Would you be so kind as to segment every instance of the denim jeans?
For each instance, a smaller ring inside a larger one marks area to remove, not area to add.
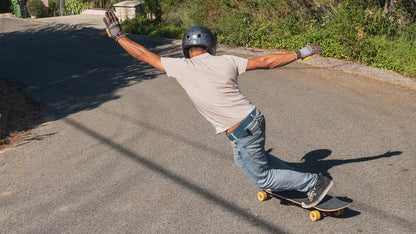
[[[283,161],[267,153],[264,148],[265,144],[265,118],[258,110],[254,110],[247,118],[253,119],[244,126],[240,126],[247,132],[247,136],[240,137],[228,136],[230,138],[234,156],[234,160],[237,165],[256,186],[263,189],[270,189],[274,191],[291,190],[296,190],[302,192],[306,192],[315,186],[317,179],[317,174],[296,172]]]

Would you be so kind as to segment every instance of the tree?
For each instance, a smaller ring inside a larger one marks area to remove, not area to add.
[[[162,12],[160,5],[160,1],[158,0],[144,0],[144,2],[143,4],[145,12],[151,15],[150,19],[154,17],[156,21],[160,21],[161,20]]]

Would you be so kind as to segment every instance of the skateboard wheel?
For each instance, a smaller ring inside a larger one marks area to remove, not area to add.
[[[340,215],[344,214],[344,209],[340,209],[342,210],[338,210],[334,212],[334,215],[337,216],[342,216]]]
[[[268,198],[268,194],[264,191],[260,191],[259,193],[258,191],[257,197],[259,201],[264,201]]]
[[[311,211],[310,214],[310,218],[312,221],[316,221],[320,219],[321,217],[321,215],[319,211],[317,210],[313,210],[315,211]]]

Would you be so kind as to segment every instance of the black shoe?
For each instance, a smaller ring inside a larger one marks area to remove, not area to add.
[[[319,173],[315,187],[307,192],[308,200],[307,202],[302,202],[302,207],[305,208],[310,208],[315,206],[319,204],[319,202],[323,199],[330,189],[332,187],[333,183],[329,178],[324,176],[320,173]]]

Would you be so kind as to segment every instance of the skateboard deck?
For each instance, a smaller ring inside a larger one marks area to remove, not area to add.
[[[335,197],[328,195],[326,195],[322,201],[317,205],[312,208],[317,209],[310,212],[310,217],[312,221],[318,221],[322,216],[326,216],[332,214],[335,216],[341,216],[344,212],[344,208],[348,207],[352,203],[343,201]],[[282,200],[288,201],[295,204],[300,205],[305,201],[307,201],[306,193],[299,192],[295,191],[288,191],[276,192],[268,190],[264,190],[258,193],[258,198],[261,202],[271,197],[276,197]]]

